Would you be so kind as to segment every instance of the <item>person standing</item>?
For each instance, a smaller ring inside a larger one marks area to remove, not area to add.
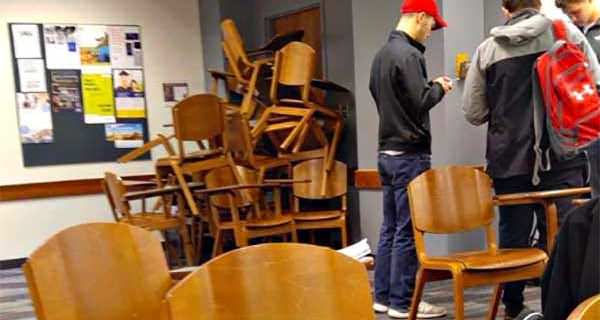
[[[508,21],[505,25],[492,29],[491,36],[478,47],[467,75],[463,99],[465,118],[474,125],[488,123],[487,140],[487,172],[493,179],[494,187],[497,194],[552,190],[579,187],[584,185],[587,164],[585,156],[579,156],[573,159],[561,161],[551,153],[552,170],[541,174],[541,183],[533,186],[532,179],[535,158],[534,147],[535,137],[533,123],[532,71],[536,59],[553,46],[555,42],[551,20],[538,12],[541,7],[541,0],[502,0],[502,9]],[[501,248],[522,248],[529,247],[530,236],[533,229],[535,213],[542,248],[545,248],[545,217],[541,208],[532,205],[500,207],[499,235]],[[502,300],[505,306],[506,319],[522,319],[534,312],[524,305],[523,293],[525,282],[505,283]],[[590,63],[591,70],[598,82],[600,71],[592,50],[584,36],[574,25],[567,23],[568,41],[582,45]],[[571,199],[565,198],[556,201],[560,221],[572,207]]]
[[[431,135],[429,111],[441,101],[446,93],[453,89],[452,81],[447,77],[440,77],[431,82],[428,79],[424,56],[425,48],[424,44],[432,31],[444,28],[447,24],[440,14],[435,0],[405,0],[401,9],[401,17],[396,29],[392,31],[386,44],[379,50],[372,64],[370,83],[370,91],[376,104],[379,116],[379,126],[378,169],[383,186],[383,219],[377,248],[374,286],[375,296],[374,311],[382,313],[386,312],[391,318],[407,318],[414,288],[416,274],[418,267],[407,195],[407,185],[411,180],[430,168],[431,164]],[[447,310],[421,301],[417,316],[424,319],[444,316]]]
[[[556,0],[554,4],[559,8],[582,30],[595,53],[596,57],[600,60],[600,3],[596,0]],[[592,187],[594,197],[600,196],[600,140],[587,149],[588,156],[588,160],[590,164],[590,183]]]

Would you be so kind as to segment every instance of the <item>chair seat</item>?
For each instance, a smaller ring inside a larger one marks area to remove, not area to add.
[[[123,218],[119,220],[119,222],[126,223],[140,227],[149,230],[159,230],[175,228],[180,226],[181,222],[180,220],[174,217],[167,217],[162,213],[145,213],[133,215],[129,218]]]
[[[293,217],[289,215],[273,216],[269,218],[259,219],[252,219],[246,220],[245,225],[248,228],[265,228],[278,226],[290,223],[293,221]]]
[[[428,258],[428,262],[437,263],[455,262],[462,263],[467,270],[491,270],[513,268],[526,266],[541,262],[547,259],[547,254],[541,250],[532,248],[526,249],[499,249],[494,255],[487,251],[469,252],[464,252],[455,254],[445,257],[432,257]]]
[[[293,217],[295,221],[300,221],[298,222],[307,221],[312,221],[329,220],[341,218],[345,214],[341,211],[331,210],[333,211],[321,211],[307,212],[303,212],[293,213]]]
[[[260,167],[265,166],[269,166],[280,165],[282,166],[290,164],[288,163],[290,162],[286,159],[276,158],[270,156],[260,155],[255,155],[254,158],[254,162],[256,166]]]

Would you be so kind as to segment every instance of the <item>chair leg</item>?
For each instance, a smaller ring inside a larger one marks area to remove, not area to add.
[[[316,231],[314,230],[310,230],[309,233],[310,238],[309,240],[311,244],[316,244]]]
[[[418,306],[422,297],[424,286],[427,280],[427,270],[423,269],[424,268],[419,268],[416,276],[415,287],[411,303],[410,310],[409,318],[407,319],[413,320],[417,320]]]
[[[172,168],[177,178],[178,183],[182,190],[187,204],[192,212],[193,216],[199,216],[200,212],[196,204],[194,197],[191,192],[189,188],[187,187],[187,183],[183,174],[183,173],[176,162],[172,163]]]
[[[298,240],[297,231],[294,225],[293,224],[291,234],[292,242],[297,243],[298,243]]]
[[[180,234],[183,243],[183,247],[187,266],[192,266],[194,261],[194,250],[191,241],[187,226],[184,222],[180,228],[179,234]]]
[[[342,226],[340,229],[341,234],[342,248],[347,247],[348,245],[347,235],[347,231],[345,226]]]
[[[196,245],[196,260],[199,266],[202,260],[202,247],[203,241],[204,223],[201,218],[198,221],[198,227]]]
[[[462,272],[461,270],[453,272],[454,291],[455,305],[455,319],[464,319],[464,282]]]
[[[486,319],[490,320],[494,320],[496,317],[497,311],[499,306],[499,302],[502,294],[503,288],[501,284],[497,284],[494,290],[492,297],[490,301],[490,305]]]
[[[222,250],[223,235],[223,231],[221,229],[217,229],[216,232],[214,240],[212,256],[212,258],[214,258],[218,256]]]

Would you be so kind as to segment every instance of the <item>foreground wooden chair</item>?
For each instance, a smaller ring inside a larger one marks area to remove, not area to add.
[[[169,272],[159,240],[152,233],[134,226],[118,223],[95,223],[76,226],[62,231],[53,236],[32,253],[23,267],[37,319],[44,320],[116,320],[147,319],[168,320],[167,312],[161,306],[161,302],[174,282]]]
[[[269,319],[302,320],[309,319],[353,319],[370,320],[375,319],[371,308],[372,302],[366,269],[360,262],[327,248],[298,244],[267,244],[244,248],[230,252],[212,260],[184,279],[166,294],[171,320],[205,320],[228,319],[262,320]]]
[[[410,319],[416,319],[416,312],[426,282],[452,278],[454,282],[455,310],[455,319],[464,319],[464,288],[482,285],[498,285],[502,283],[541,277],[548,258],[545,252],[538,249],[498,249],[495,232],[492,226],[494,215],[494,205],[491,179],[483,172],[470,167],[446,167],[427,171],[409,183],[408,191],[416,249],[420,265],[416,281],[415,291],[412,301]],[[475,252],[465,252],[440,257],[427,255],[424,239],[424,233],[448,234],[468,231],[484,227],[487,238],[487,250]],[[491,301],[487,319],[495,319],[500,290],[496,289],[495,294]]]
[[[315,159],[302,162],[294,167],[293,172],[294,179],[301,180],[310,180],[310,183],[293,184],[294,204],[293,215],[297,230],[340,229],[341,236],[342,248],[348,246],[346,225],[347,203],[347,169],[346,164],[336,161],[328,179],[326,181],[326,185],[322,186],[323,176],[325,173],[325,159]],[[301,201],[310,200],[326,200],[340,199],[341,204],[340,208],[335,210],[311,211],[304,211],[300,209]]]
[[[600,294],[590,298],[585,301],[578,306],[569,316],[567,320],[593,320],[600,319]]]

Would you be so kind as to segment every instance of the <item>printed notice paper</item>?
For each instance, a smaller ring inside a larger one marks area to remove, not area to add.
[[[188,96],[189,94],[189,88],[187,83],[163,83],[164,99],[167,107],[171,107]]]
[[[51,92],[51,103],[53,112],[71,111],[82,112],[80,70],[50,70],[49,72]]]
[[[115,124],[106,124],[105,127],[106,141],[114,141],[116,148],[136,148],[140,147],[144,144],[143,137],[143,123],[117,123]]]
[[[116,122],[112,84],[112,78],[110,74],[82,74],[82,85],[84,108],[84,115],[85,123],[89,124],[110,123]]]
[[[32,24],[13,24],[11,26],[15,58],[42,58],[41,48],[40,41],[39,29],[38,25]]]
[[[43,27],[44,40],[46,57],[46,64],[48,69],[80,69],[81,65],[80,52],[76,33],[78,28],[74,25],[49,25],[45,24]]]
[[[53,142],[53,130],[52,119],[49,101],[47,93],[17,93],[17,104],[19,119],[19,129],[22,143],[26,144],[41,143],[49,143]]]
[[[44,61],[43,59],[18,59],[17,64],[19,77],[20,91],[23,92],[45,92],[47,91]]]
[[[140,34],[140,28],[135,26],[112,26],[107,28],[107,33],[109,34],[110,52],[110,59],[113,68],[142,68],[143,64],[142,53],[142,48]]]
[[[123,69],[119,70],[113,70],[115,95],[117,118],[145,118],[145,105],[144,82],[142,70]]]

